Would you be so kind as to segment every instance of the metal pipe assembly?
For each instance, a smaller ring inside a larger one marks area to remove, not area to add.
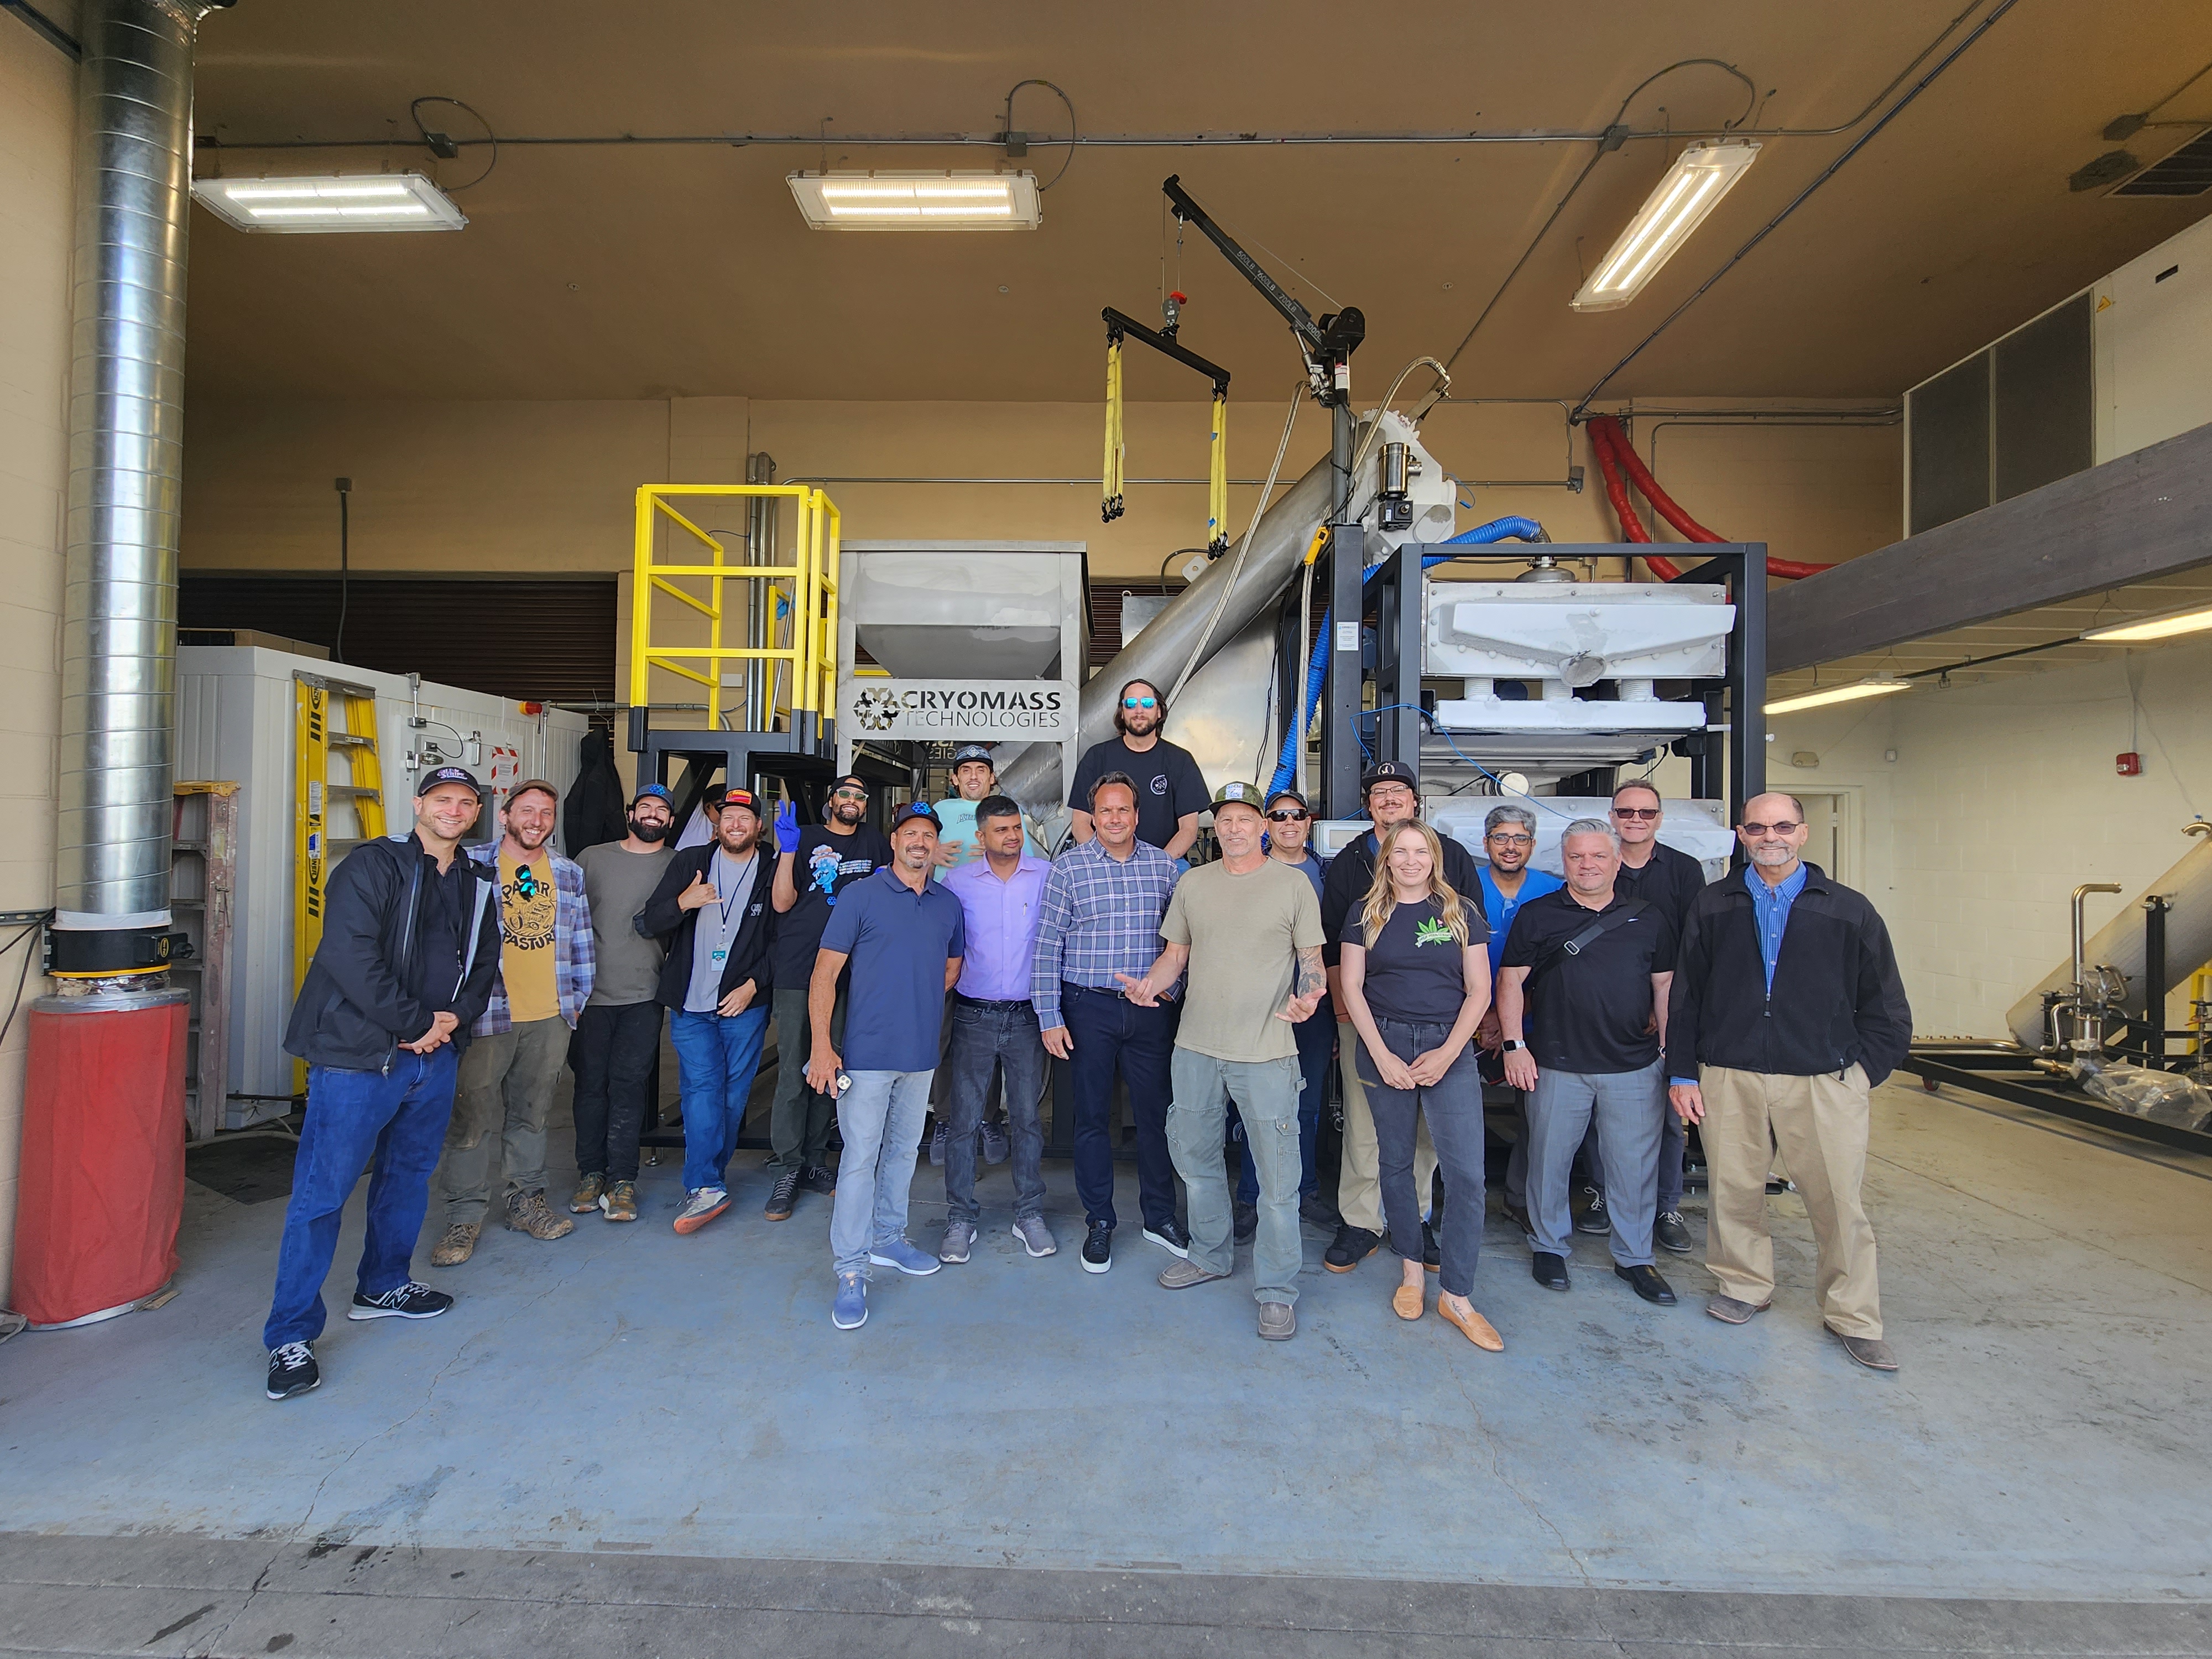
[[[86,0],[77,98],[73,331],[57,830],[57,906],[46,965],[62,988],[30,1010],[13,1293],[16,1307],[39,1328],[88,1324],[130,1311],[174,1275],[184,1192],[185,1085],[190,994],[168,986],[178,544],[180,515],[186,248],[191,180],[192,55],[197,24],[211,7],[194,0]]]

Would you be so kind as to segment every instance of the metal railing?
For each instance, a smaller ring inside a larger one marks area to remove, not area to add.
[[[641,486],[637,491],[631,622],[630,702],[648,705],[652,670],[661,669],[705,688],[707,726],[721,726],[726,702],[742,714],[744,697],[726,698],[725,663],[744,662],[748,685],[764,663],[771,678],[764,705],[771,721],[781,715],[789,731],[819,732],[835,720],[837,580],[842,515],[821,489],[795,483]],[[732,562],[723,541],[670,503],[685,498],[787,498],[796,503],[798,520],[793,565]],[[708,642],[703,646],[656,642],[653,633],[655,596],[665,595],[708,619]],[[662,519],[708,551],[706,562],[655,559],[655,542]],[[725,643],[724,624],[749,613],[772,618],[761,646]],[[733,614],[724,589],[738,582],[756,584],[747,594],[751,611]],[[773,626],[777,602],[787,603],[787,630]],[[787,701],[780,683],[786,665],[791,672]]]

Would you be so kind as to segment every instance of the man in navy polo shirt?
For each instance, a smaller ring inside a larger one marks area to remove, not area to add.
[[[941,827],[930,806],[917,801],[897,809],[891,825],[892,862],[844,888],[823,931],[808,993],[812,1046],[805,1077],[810,1086],[835,1098],[843,1146],[830,1233],[839,1285],[831,1313],[837,1328],[854,1329],[866,1322],[867,1269],[872,1263],[920,1276],[938,1271],[939,1258],[915,1248],[904,1237],[912,1178],[939,1047],[945,996],[958,978],[966,943],[961,902],[930,879]],[[850,963],[851,977],[842,1056],[833,1045],[830,1027],[838,979]]]

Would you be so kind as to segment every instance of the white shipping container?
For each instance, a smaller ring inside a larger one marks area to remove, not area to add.
[[[292,1060],[281,1048],[296,981],[294,957],[295,672],[365,686],[376,693],[379,754],[388,832],[404,833],[411,825],[413,779],[429,766],[463,763],[501,800],[514,782],[542,776],[566,792],[580,769],[579,745],[589,726],[584,715],[559,711],[531,716],[514,700],[426,682],[411,692],[406,678],[260,647],[186,646],[179,648],[178,776],[181,781],[234,781],[241,786],[230,988],[230,1091],[223,1126],[233,1128],[283,1113],[293,1091]],[[329,832],[338,838],[354,835],[341,803],[333,801]],[[478,834],[496,831],[489,806]],[[343,775],[334,753],[331,780]]]

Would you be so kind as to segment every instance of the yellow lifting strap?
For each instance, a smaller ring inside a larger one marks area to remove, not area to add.
[[[1207,540],[1209,550],[1218,553],[1227,547],[1228,480],[1225,447],[1226,392],[1219,392],[1212,402],[1210,451]]]
[[[1113,335],[1108,340],[1105,434],[1102,476],[1102,523],[1110,523],[1124,513],[1123,466],[1124,449],[1121,337]]]

